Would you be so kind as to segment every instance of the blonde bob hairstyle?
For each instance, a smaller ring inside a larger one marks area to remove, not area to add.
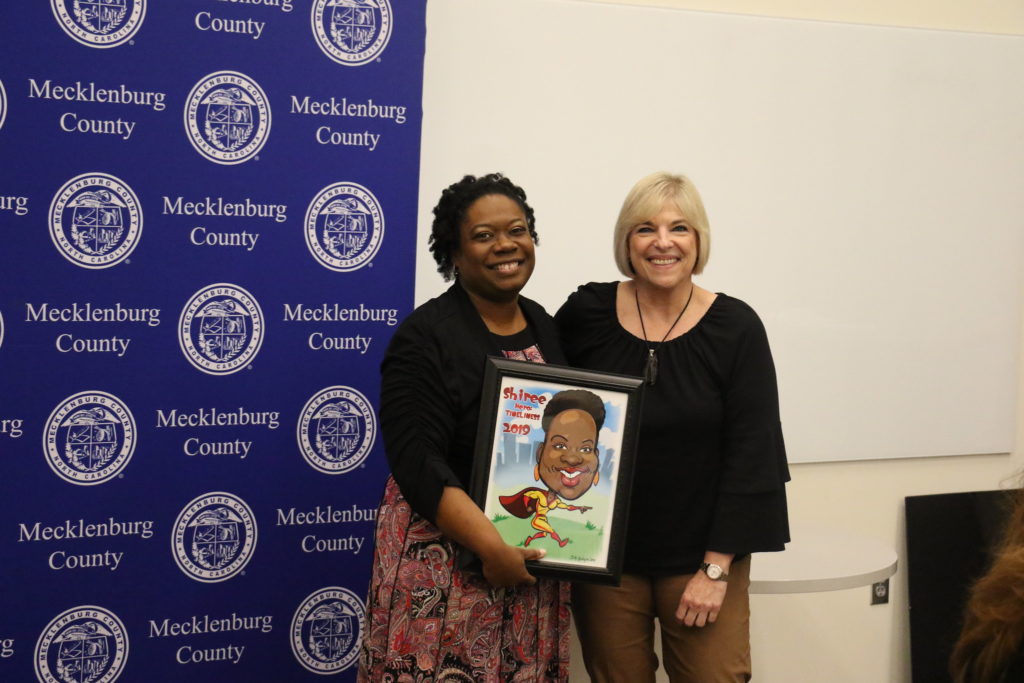
[[[650,220],[659,213],[666,200],[674,202],[684,217],[686,224],[696,232],[698,244],[698,256],[692,272],[697,275],[702,272],[709,258],[710,250],[710,227],[701,197],[692,181],[683,175],[675,175],[664,172],[656,172],[641,179],[632,188],[623,202],[615,227],[613,248],[616,265],[622,274],[633,279],[635,272],[629,258],[629,236],[635,227]]]

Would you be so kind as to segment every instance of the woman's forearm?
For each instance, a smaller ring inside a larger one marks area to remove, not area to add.
[[[482,560],[484,578],[496,587],[535,583],[536,579],[526,570],[525,561],[543,557],[544,550],[513,547],[505,543],[494,526],[463,489],[456,487],[445,487],[436,515],[436,524],[443,533],[453,540],[471,550]]]
[[[445,487],[437,509],[436,522],[439,529],[450,538],[469,549],[482,558],[500,545],[505,545],[493,524],[486,517],[482,511],[460,487]]]

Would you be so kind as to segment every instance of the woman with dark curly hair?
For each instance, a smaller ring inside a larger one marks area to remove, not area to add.
[[[1008,519],[1001,543],[989,570],[972,588],[966,609],[963,627],[951,657],[950,672],[955,683],[1012,683],[1024,680],[1024,489],[1017,493],[1016,504]]]
[[[445,293],[415,309],[397,329],[382,363],[381,428],[391,471],[377,519],[376,543],[359,680],[510,681],[566,681],[568,677],[569,595],[566,584],[530,576],[524,562],[544,556],[542,549],[507,546],[489,520],[467,494],[485,361],[488,355],[540,362],[564,363],[554,322],[539,305],[519,295],[534,269],[535,219],[523,190],[498,173],[479,177],[467,176],[445,189],[435,209],[430,248],[445,279],[456,281]],[[454,561],[459,546],[470,548],[482,561],[482,575],[459,568]]]

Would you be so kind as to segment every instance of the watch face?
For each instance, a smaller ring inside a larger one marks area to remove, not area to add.
[[[705,571],[709,578],[713,580],[719,579],[722,575],[723,571],[721,567],[715,564],[707,564]]]

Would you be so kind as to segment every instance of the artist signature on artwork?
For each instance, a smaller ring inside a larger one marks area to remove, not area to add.
[[[596,559],[592,557],[584,557],[576,555],[570,555],[570,559],[575,561],[579,561],[592,562]]]

